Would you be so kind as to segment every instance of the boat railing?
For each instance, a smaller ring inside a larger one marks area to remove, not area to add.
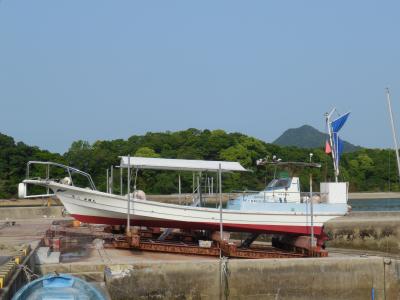
[[[272,191],[274,190],[269,191],[265,190],[261,191],[249,190],[232,190],[228,195],[228,199],[231,200],[239,199],[246,200],[250,195],[252,199],[261,200],[267,202],[272,199],[276,199],[284,201],[292,196],[299,195],[300,202],[308,202],[311,198],[315,202],[322,203],[327,202],[328,193],[314,192],[310,195],[310,192],[303,192],[277,191]]]
[[[54,179],[50,178],[50,172],[52,167],[60,168],[65,170],[70,180],[71,185],[74,186],[72,174],[78,174],[86,178],[92,190],[96,190],[96,187],[89,173],[87,173],[76,168],[53,162],[37,161],[28,161],[26,171],[26,179],[41,179],[57,181],[61,179]],[[26,182],[21,184],[24,185],[19,187],[19,194],[21,198],[45,197],[50,197],[55,195],[51,193],[48,187],[47,189],[47,193],[39,195],[28,195],[27,190],[27,186]],[[45,177],[36,176],[36,177],[31,176],[31,172],[34,165],[41,165],[45,166]]]

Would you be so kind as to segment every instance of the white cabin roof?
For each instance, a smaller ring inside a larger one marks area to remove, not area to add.
[[[145,169],[165,170],[186,171],[200,172],[201,171],[214,172],[218,172],[219,168],[219,165],[221,165],[221,172],[247,171],[239,162],[221,161],[191,160],[185,159],[172,159],[158,158],[136,157],[130,157],[130,165],[132,168]],[[122,156],[120,165],[123,169],[128,167],[128,156]]]

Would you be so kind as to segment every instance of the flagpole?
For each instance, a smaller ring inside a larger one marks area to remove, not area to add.
[[[339,137],[337,132],[336,135],[336,139],[335,143],[336,149],[336,163],[335,178],[336,182],[338,182],[339,168]]]
[[[328,129],[329,139],[330,144],[331,148],[331,152],[334,169],[335,181],[338,182],[337,162],[336,160],[335,153],[334,149],[336,149],[336,142],[335,144],[333,143],[332,130],[331,126],[330,121],[331,116],[336,109],[335,107],[329,114],[327,112],[326,117],[326,121]]]

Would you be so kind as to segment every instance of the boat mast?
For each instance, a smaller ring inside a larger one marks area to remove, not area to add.
[[[396,155],[398,169],[399,177],[399,182],[400,180],[400,159],[398,149],[397,137],[395,127],[394,122],[391,105],[391,100],[389,90],[390,89],[386,88],[386,92],[388,107],[391,124],[392,132],[394,143],[394,148]]]

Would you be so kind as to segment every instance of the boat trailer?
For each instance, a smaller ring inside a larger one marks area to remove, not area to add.
[[[310,249],[311,242],[310,237],[304,236],[278,236],[272,238],[272,243],[260,242],[253,242],[258,236],[251,235],[242,242],[233,235],[232,240],[229,233],[224,232],[222,240],[219,231],[211,232],[202,230],[190,231],[179,229],[165,229],[154,227],[132,227],[130,237],[124,233],[124,227],[116,227],[101,225],[84,224],[77,221],[54,221],[50,228],[46,233],[44,240],[44,244],[51,247],[54,251],[61,251],[72,243],[78,243],[82,241],[88,242],[98,239],[103,241],[104,248],[109,248],[128,249],[140,251],[147,251],[189,255],[196,255],[220,257],[256,259],[265,258],[290,258],[313,257],[326,257],[329,253],[320,246]],[[164,234],[168,230],[168,235]]]

